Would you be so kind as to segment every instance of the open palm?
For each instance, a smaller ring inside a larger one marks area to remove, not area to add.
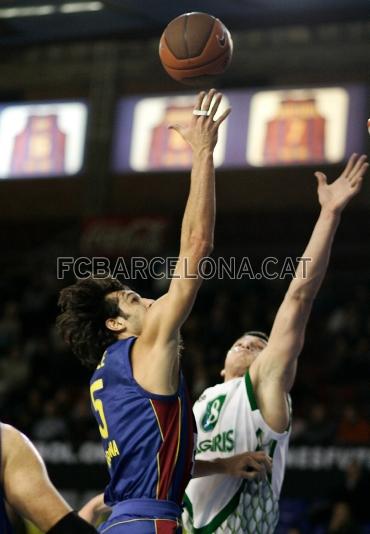
[[[187,143],[189,143],[193,150],[209,149],[213,151],[217,142],[219,127],[229,114],[231,109],[227,108],[216,121],[214,119],[222,99],[222,94],[217,92],[214,88],[206,93],[203,91],[199,93],[194,108],[195,112],[200,111],[205,113],[205,116],[193,115],[188,125],[174,124],[168,127],[177,131]]]
[[[326,175],[321,172],[316,172],[315,175],[318,180],[318,195],[321,206],[332,211],[341,212],[347,204],[360,190],[362,185],[363,177],[369,165],[366,161],[367,157],[364,155],[352,154],[342,174],[332,183],[328,185]]]

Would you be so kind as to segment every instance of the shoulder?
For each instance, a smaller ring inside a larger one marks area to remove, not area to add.
[[[1,432],[2,448],[4,452],[14,446],[18,446],[24,442],[25,436],[18,430],[14,427],[8,424],[1,423]]]
[[[2,449],[3,459],[4,463],[19,459],[25,460],[31,457],[36,460],[41,462],[41,458],[36,448],[24,434],[11,425],[5,424],[1,424]]]
[[[226,393],[236,385],[238,381],[243,379],[234,379],[236,380],[220,383],[205,389],[196,402],[201,402],[213,399],[213,398]],[[233,384],[230,383],[233,382]]]

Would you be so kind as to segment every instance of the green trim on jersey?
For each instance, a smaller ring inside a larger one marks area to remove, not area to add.
[[[220,512],[215,516],[211,522],[204,526],[196,529],[193,525],[193,534],[213,534],[218,527],[234,512],[238,505],[240,500],[240,497],[245,485],[245,481],[243,481],[240,487],[236,493]],[[185,493],[184,500],[184,504],[191,518],[193,519],[193,510],[192,505],[190,500]]]
[[[245,383],[248,397],[252,411],[254,411],[258,409],[257,403],[256,400],[254,393],[253,386],[251,380],[250,375],[248,370],[245,375]]]
[[[193,509],[192,504],[189,498],[185,492],[184,496],[183,501],[184,506],[187,510],[191,518],[193,519]]]

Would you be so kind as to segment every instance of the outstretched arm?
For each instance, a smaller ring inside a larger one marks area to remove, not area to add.
[[[315,173],[318,181],[318,195],[321,208],[320,214],[308,244],[298,265],[295,276],[291,283],[275,319],[268,344],[251,367],[251,375],[260,391],[270,387],[273,383],[285,392],[289,392],[294,382],[297,358],[303,347],[305,331],[312,305],[324,278],[327,269],[334,237],[344,208],[351,199],[360,191],[364,174],[368,167],[365,156],[359,157],[354,153],[349,160],[345,169],[338,179],[329,185],[324,174],[320,172]]]
[[[171,281],[168,293],[154,303],[147,313],[142,333],[136,342],[133,350],[134,376],[141,385],[150,391],[158,393],[173,393],[167,388],[172,376],[177,376],[177,351],[179,330],[190,312],[202,280],[198,272],[199,262],[212,251],[215,219],[215,176],[213,158],[213,153],[217,140],[219,127],[229,113],[229,108],[216,120],[214,118],[223,96],[212,89],[206,94],[200,92],[194,111],[202,110],[209,115],[193,115],[189,126],[176,125],[172,126],[193,149],[193,162],[189,195],[183,219],[181,232],[180,251],[174,275]]]
[[[52,534],[91,534],[96,533],[95,529],[72,513],[71,507],[67,504],[54,487],[49,478],[43,461],[31,442],[22,434],[14,428],[8,425],[1,425],[2,453],[2,482],[7,502],[22,516],[28,519],[44,532]]]

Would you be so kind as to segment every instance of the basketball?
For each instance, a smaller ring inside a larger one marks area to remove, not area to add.
[[[163,67],[172,78],[183,83],[197,86],[212,80],[219,75],[223,74],[229,65],[232,57],[233,43],[230,33],[223,23],[218,19],[206,13],[190,12],[173,19],[166,27],[161,37],[159,45],[159,54]]]

